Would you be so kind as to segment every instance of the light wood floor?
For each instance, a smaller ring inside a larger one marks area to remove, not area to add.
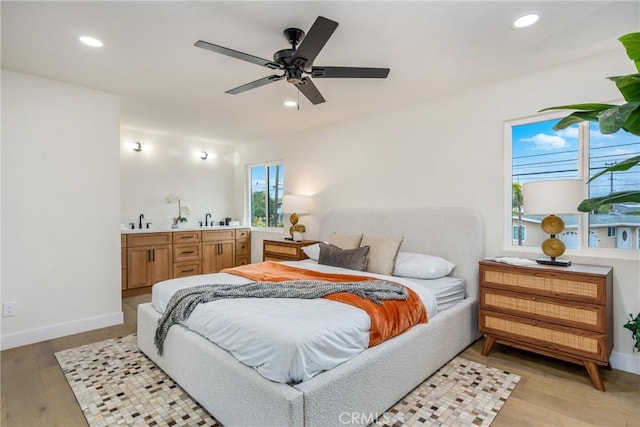
[[[578,427],[582,426],[631,427],[640,427],[640,376],[616,370],[600,370],[607,392],[603,393],[594,389],[584,368],[570,364],[502,346],[496,344],[488,357],[481,356],[481,339],[461,353],[463,357],[521,375],[522,379],[492,425],[493,427],[556,426]],[[79,406],[54,356],[54,352],[136,332],[136,306],[151,299],[149,294],[123,299],[124,324],[8,350],[1,352],[1,412],[0,425],[4,427],[51,426],[71,427],[87,425]]]

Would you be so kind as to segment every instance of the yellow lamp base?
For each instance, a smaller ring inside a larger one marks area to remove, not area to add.
[[[549,215],[542,220],[541,227],[544,232],[551,235],[550,237],[544,240],[541,246],[542,252],[550,258],[539,258],[535,261],[540,264],[560,266],[566,267],[571,265],[571,260],[556,259],[565,253],[566,248],[565,243],[555,237],[555,236],[564,230],[564,222],[560,217],[553,215]]]

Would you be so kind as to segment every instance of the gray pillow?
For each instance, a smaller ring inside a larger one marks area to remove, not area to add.
[[[320,242],[319,244],[320,248],[318,263],[321,264],[345,268],[358,271],[364,271],[367,264],[367,257],[369,250],[369,246],[365,246],[353,249],[342,249],[333,245]]]

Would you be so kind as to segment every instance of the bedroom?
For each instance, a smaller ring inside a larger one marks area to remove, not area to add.
[[[620,3],[624,18],[608,15],[615,28],[604,35],[594,34],[593,49],[584,54],[570,44],[576,39],[564,41],[562,24],[539,43],[555,57],[550,63],[460,91],[423,101],[415,100],[364,114],[362,102],[341,98],[343,81],[323,81],[322,89],[328,102],[321,106],[301,105],[300,112],[262,107],[276,116],[266,119],[277,126],[314,124],[322,116],[314,108],[348,110],[342,114],[362,115],[266,138],[257,133],[235,145],[220,145],[230,138],[210,130],[204,142],[198,139],[203,133],[191,131],[189,122],[172,135],[144,132],[147,127],[120,118],[133,107],[126,98],[119,107],[118,94],[86,89],[80,74],[74,85],[61,83],[62,77],[10,68],[3,56],[3,65],[13,73],[2,73],[14,86],[3,80],[3,97],[18,93],[20,102],[8,103],[3,98],[3,116],[26,104],[30,109],[17,111],[22,126],[14,127],[3,119],[2,187],[2,301],[18,301],[17,317],[2,319],[3,348],[13,341],[16,346],[120,323],[123,310],[119,289],[119,242],[117,232],[122,222],[133,222],[143,211],[148,222],[166,221],[173,211],[152,212],[170,191],[178,193],[193,210],[192,219],[211,208],[217,218],[244,215],[245,165],[285,159],[287,193],[313,194],[312,214],[303,218],[312,239],[322,216],[332,208],[384,205],[407,207],[415,205],[466,206],[481,212],[485,223],[486,255],[538,256],[538,252],[523,253],[503,251],[504,120],[533,116],[541,108],[562,103],[617,99],[619,93],[604,77],[633,72],[615,37],[637,29],[637,10],[626,11],[634,2]],[[222,104],[211,111],[211,128],[242,117],[236,108],[248,116],[255,103],[281,102],[282,92],[295,93],[284,81],[271,86],[263,99],[261,89],[234,97],[222,93],[235,85],[264,76],[257,66],[223,62],[234,69],[231,76],[215,86],[215,66],[224,60],[202,51],[200,75],[200,106],[205,109],[209,94]],[[574,262],[614,266],[615,336],[614,354],[617,365],[638,374],[638,362],[629,333],[621,327],[627,314],[640,308],[637,258],[570,255]],[[323,14],[340,22],[338,33],[345,37],[357,29],[357,15],[342,15],[339,5],[302,7],[283,24],[277,20],[278,11],[264,12],[268,19],[250,22],[267,26],[237,48],[265,56],[286,43],[277,31],[291,23],[308,29],[316,15]],[[420,70],[401,67],[394,52],[387,61],[374,49],[353,60],[328,46],[322,54],[339,63],[390,67],[393,73],[403,73],[407,80],[415,79]],[[187,116],[180,105],[164,111],[150,108],[174,93],[157,89],[138,110],[140,123]],[[179,162],[167,152],[191,152],[204,146],[220,150],[215,171],[207,173],[201,162]],[[144,137],[155,143],[156,161],[132,165],[137,153],[120,147]],[[391,97],[386,85],[393,81],[392,73],[388,81],[374,81],[358,87],[364,97]],[[260,240],[264,233],[255,232],[253,260],[261,260]],[[236,21],[246,23],[246,13],[224,4]],[[602,13],[586,14],[569,22],[597,22]],[[472,43],[463,54],[478,62],[483,56],[471,56],[479,48]],[[200,204],[198,198],[210,187],[216,192]],[[3,42],[7,42],[5,20],[9,17],[3,3]],[[247,132],[258,127],[242,121],[235,123]],[[432,62],[425,62],[421,71],[427,81]],[[161,64],[169,75],[176,65],[167,61]],[[143,69],[150,66],[141,58],[131,65]],[[178,184],[184,178],[192,181],[189,190]],[[12,145],[13,135],[30,143]],[[465,77],[466,67],[449,70]],[[229,118],[222,113],[227,107],[237,115]],[[38,62],[39,56],[26,56],[25,61]],[[231,156],[239,162],[237,167],[225,160]],[[219,42],[234,47],[232,37]],[[177,49],[195,50],[191,43]],[[206,28],[212,43],[215,32]],[[142,181],[142,172],[154,179]],[[431,92],[442,85],[430,83]],[[439,57],[439,63],[447,65],[447,58]],[[501,72],[490,64],[489,71]]]

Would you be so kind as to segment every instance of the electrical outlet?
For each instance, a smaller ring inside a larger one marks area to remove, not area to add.
[[[5,302],[3,305],[3,317],[11,317],[16,316],[17,304],[15,301],[8,301],[10,302]]]

